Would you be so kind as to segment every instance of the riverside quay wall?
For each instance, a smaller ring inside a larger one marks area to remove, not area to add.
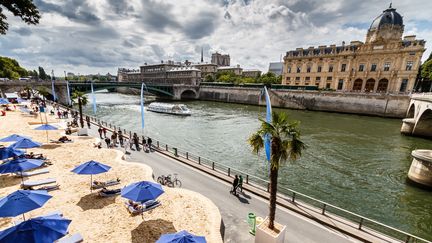
[[[269,93],[273,107],[305,110],[335,112],[398,118],[405,118],[410,99],[409,95],[386,94],[350,93],[323,91],[284,90],[269,89]],[[213,87],[201,86],[199,92],[199,99],[201,100],[256,105],[265,105],[264,96],[260,100],[261,89],[257,88],[229,87]]]

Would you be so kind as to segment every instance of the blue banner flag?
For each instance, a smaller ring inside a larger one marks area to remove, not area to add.
[[[57,99],[55,91],[54,82],[54,80],[50,80],[52,81],[52,90],[53,100],[56,101]]]
[[[142,82],[141,91],[141,101],[140,99],[141,105],[141,126],[143,130],[144,128],[144,88],[145,84],[143,83]]]
[[[271,123],[272,121],[272,116],[271,101],[268,92],[267,88],[264,85],[264,92],[266,103],[266,121],[267,123]],[[264,138],[264,142],[266,155],[267,160],[270,162],[271,150],[271,135],[269,134],[265,134]]]
[[[67,80],[67,93],[68,105],[71,105],[72,104],[70,94],[69,82]]]
[[[92,99],[93,107],[93,111],[95,115],[97,110],[96,105],[96,100],[93,87],[93,83],[92,81],[91,86]]]

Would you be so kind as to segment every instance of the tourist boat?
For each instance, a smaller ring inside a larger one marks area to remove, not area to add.
[[[188,116],[191,115],[191,111],[183,104],[173,104],[167,103],[153,102],[148,106],[147,110],[150,111],[161,113],[164,113],[176,115]]]

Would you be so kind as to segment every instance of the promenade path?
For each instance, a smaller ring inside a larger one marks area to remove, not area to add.
[[[241,194],[237,197],[229,193],[231,185],[208,175],[157,152],[148,153],[132,151],[130,155],[125,156],[126,160],[145,164],[153,168],[155,179],[160,175],[177,173],[183,188],[198,192],[212,200],[220,210],[225,227],[224,242],[231,243],[254,242],[254,236],[248,233],[249,227],[247,223],[247,217],[248,213],[252,212],[263,218],[268,214],[268,201],[262,199],[249,193],[245,193]],[[276,221],[288,226],[285,239],[285,243],[317,243],[330,242],[334,243],[345,242],[360,242],[351,237],[333,229],[319,224],[305,217],[279,207],[278,206],[276,214]],[[92,125],[90,135],[98,137],[96,126]],[[101,143],[106,146],[104,142]]]

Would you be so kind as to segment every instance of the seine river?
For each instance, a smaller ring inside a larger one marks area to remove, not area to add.
[[[308,147],[301,159],[282,168],[280,172],[280,186],[288,187],[311,196],[413,234],[432,240],[432,192],[416,188],[406,183],[407,174],[411,161],[410,152],[415,149],[432,149],[432,142],[424,139],[402,136],[399,131],[402,120],[332,113],[290,110],[284,110],[292,118],[301,122],[302,139]],[[259,127],[258,117],[265,115],[265,107],[197,101],[185,102],[194,114],[188,118],[149,112],[145,112],[145,135],[155,139],[257,176],[266,178],[267,168],[263,158],[254,155],[246,141],[249,135]],[[128,130],[141,131],[139,97],[119,94],[118,93],[96,93],[97,107],[97,117]],[[92,114],[92,106],[88,105],[83,109],[87,114]]]

